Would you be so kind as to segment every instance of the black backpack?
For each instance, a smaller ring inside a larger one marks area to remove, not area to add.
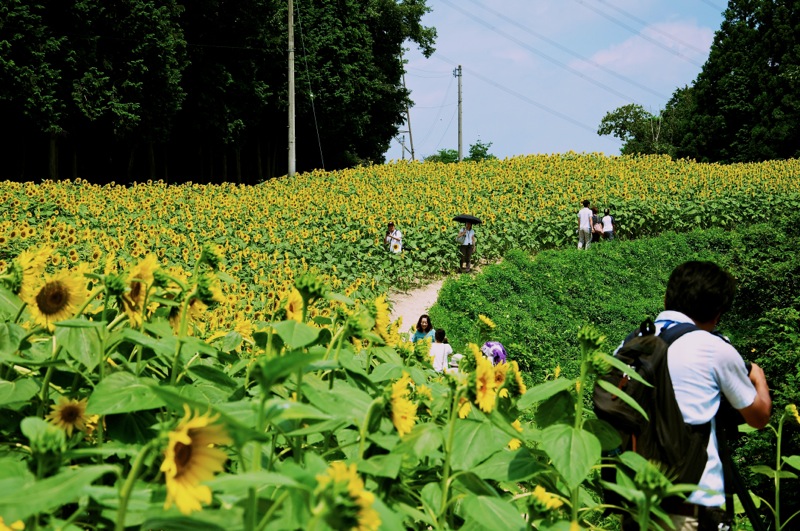
[[[642,376],[652,387],[630,378],[613,366],[609,373],[597,378],[620,389],[632,397],[648,415],[649,421],[632,407],[596,382],[593,395],[594,409],[598,418],[607,422],[619,431],[623,442],[618,452],[633,450],[649,460],[657,461],[665,465],[663,469],[673,483],[697,484],[702,476],[708,457],[707,448],[710,432],[710,423],[694,426],[685,423],[674,393],[667,362],[667,352],[670,344],[685,334],[700,329],[691,323],[675,323],[663,329],[659,335],[655,335],[655,324],[648,318],[638,330],[629,335],[615,356]]]

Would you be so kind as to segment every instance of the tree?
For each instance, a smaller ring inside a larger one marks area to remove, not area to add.
[[[622,155],[643,154],[671,154],[675,148],[664,138],[665,126],[665,120],[663,115],[654,115],[645,110],[640,104],[628,104],[606,114],[602,120],[598,129],[598,134],[602,136],[607,135],[612,135],[620,139],[623,143],[621,150]]]
[[[491,142],[484,144],[481,140],[477,140],[475,144],[470,145],[469,150],[469,156],[463,159],[466,161],[478,161],[490,159],[496,159],[496,157],[488,152],[492,144]],[[423,158],[424,162],[431,162],[454,163],[458,162],[458,151],[454,149],[440,149],[436,154]]]
[[[800,156],[800,48],[800,0],[730,0],[720,29],[716,34],[708,59],[694,84],[694,109],[690,130],[682,140],[682,151],[699,160],[727,162],[755,161]]]

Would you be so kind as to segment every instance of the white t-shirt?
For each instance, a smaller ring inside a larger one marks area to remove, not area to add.
[[[396,229],[390,233],[386,236],[385,240],[388,245],[391,252],[396,253],[402,253],[402,232]]]
[[[602,218],[603,232],[609,232],[613,231],[613,220],[612,216],[608,215],[607,215]]]
[[[473,229],[471,229],[464,232],[462,245],[470,245],[474,244],[474,236],[475,234]]]
[[[431,345],[430,354],[432,361],[433,368],[438,372],[442,372],[447,368],[449,355],[453,353],[452,347],[448,344],[444,343],[432,343]]]
[[[578,213],[579,224],[579,228],[583,230],[591,231],[592,227],[592,220],[593,212],[587,207],[583,207]]]
[[[696,425],[711,422],[711,433],[707,449],[708,460],[698,485],[712,493],[696,490],[687,498],[687,502],[700,505],[718,507],[725,503],[722,465],[717,446],[716,427],[713,419],[719,409],[722,393],[736,410],[752,405],[756,397],[756,391],[748,376],[744,361],[734,347],[718,336],[700,330],[687,333],[675,341],[670,347],[668,353],[668,365],[676,397],[686,423]],[[664,311],[655,320],[657,334],[668,321],[678,323],[694,322],[682,312]]]

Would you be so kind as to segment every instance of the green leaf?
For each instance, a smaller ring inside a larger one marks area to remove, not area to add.
[[[314,362],[318,361],[323,356],[319,353],[290,352],[286,354],[269,359],[264,357],[260,357],[254,370],[254,375],[258,380],[263,389],[267,390],[277,383],[281,382],[286,378]]]
[[[321,329],[291,320],[274,323],[272,327],[277,334],[288,348],[292,350],[296,350],[313,344],[317,339]]]
[[[645,419],[649,420],[649,417],[642,407],[629,395],[614,385],[607,381],[598,379],[596,382],[599,386],[613,395],[619,398],[642,415]]]
[[[11,323],[4,322],[0,324],[0,353],[3,357],[7,356],[12,357],[20,348],[20,343],[27,333],[25,329],[18,325]]]
[[[212,490],[243,497],[247,495],[248,489],[253,488],[258,492],[262,491],[268,487],[286,487],[306,489],[309,488],[295,479],[286,475],[278,473],[265,471],[257,471],[255,472],[245,472],[234,474],[221,474],[212,479],[205,482]]]
[[[96,386],[89,398],[87,406],[87,414],[105,415],[132,412],[162,407],[166,404],[153,391],[154,380],[136,377],[132,374],[123,372],[117,372],[106,377]]]
[[[605,354],[601,354],[601,358],[608,363],[619,370],[630,378],[639,382],[649,387],[654,387],[648,382],[631,367],[616,357]]]
[[[376,383],[384,382],[388,380],[400,378],[404,369],[405,368],[401,365],[390,363],[382,363],[376,367],[369,376],[370,380]]]
[[[147,519],[141,526],[140,529],[156,529],[164,531],[225,531],[229,529],[221,525],[184,516],[178,516],[170,517],[160,516]]]
[[[2,284],[0,284],[0,316],[6,315],[10,318],[8,320],[17,314],[22,304],[19,298]],[[2,333],[0,331],[0,337],[2,337]]]
[[[551,459],[555,468],[562,476],[570,489],[576,488],[587,476],[594,465],[601,459],[601,445],[599,440],[592,434],[584,430],[577,430],[572,426],[561,424],[557,424],[544,429],[541,434],[542,440],[541,446]]]
[[[474,522],[487,529],[522,530],[527,528],[527,524],[522,516],[519,508],[508,502],[496,497],[478,496],[470,495],[465,498],[461,506],[467,523]]]
[[[397,479],[402,463],[402,456],[395,454],[385,454],[371,457],[370,459],[357,462],[359,472],[381,477],[385,477],[393,479]]]
[[[588,419],[583,423],[583,428],[596,436],[600,442],[603,450],[606,451],[613,450],[617,448],[621,445],[622,441],[619,431],[607,422],[599,419]]]
[[[800,470],[800,456],[783,456],[782,459],[783,461],[791,466],[796,469]]]
[[[520,448],[519,450],[513,451],[503,451],[493,454],[490,458],[473,468],[472,472],[478,476],[485,479],[499,481],[519,482],[529,479],[541,471],[547,470],[547,466],[543,464],[525,448]]]
[[[71,469],[49,478],[27,485],[25,489],[12,492],[0,492],[0,513],[7,522],[13,522],[17,520],[23,520],[35,514],[52,511],[63,505],[77,501],[84,493],[84,489],[101,476],[110,473],[118,472],[118,467],[109,465],[88,465],[75,469]]]
[[[21,379],[11,382],[0,379],[0,406],[6,406],[26,402],[36,394],[39,390],[39,386],[31,379]]]
[[[443,435],[440,428],[433,424],[428,423],[415,425],[411,432],[405,435],[395,451],[410,453],[418,458],[429,457],[440,450],[443,443]]]
[[[454,439],[456,443],[452,449],[450,458],[453,470],[470,470],[476,465],[486,459],[491,455],[503,449],[510,439],[504,439],[502,433],[498,438],[498,433],[489,422],[483,420],[457,419],[456,422]]]
[[[189,367],[188,372],[199,378],[226,388],[235,389],[239,384],[218,368],[205,365],[194,365]]]
[[[122,335],[122,338],[140,346],[150,348],[157,354],[161,356],[165,356],[169,359],[173,358],[176,348],[176,340],[173,336],[162,339],[158,339],[151,336],[130,328],[125,328]]]
[[[540,402],[547,399],[556,394],[567,389],[573,388],[575,384],[574,380],[563,378],[549,381],[529,389],[517,402],[517,407],[522,410],[527,409]]]
[[[68,354],[74,359],[86,367],[88,371],[93,371],[100,362],[104,355],[101,334],[105,333],[102,323],[93,322],[83,319],[75,319],[57,323],[55,333],[58,344],[62,345]],[[67,323],[66,327],[63,323]]]
[[[790,471],[783,471],[785,470],[778,471],[766,465],[755,465],[749,467],[753,472],[763,474],[771,478],[778,478],[793,479],[797,478],[797,475]]]

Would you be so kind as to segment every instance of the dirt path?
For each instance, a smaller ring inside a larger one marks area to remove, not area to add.
[[[422,287],[406,292],[389,292],[388,301],[392,304],[391,317],[392,322],[402,316],[402,325],[399,331],[404,332],[415,326],[420,315],[427,313],[430,308],[437,300],[439,291],[445,279],[441,279]]]

